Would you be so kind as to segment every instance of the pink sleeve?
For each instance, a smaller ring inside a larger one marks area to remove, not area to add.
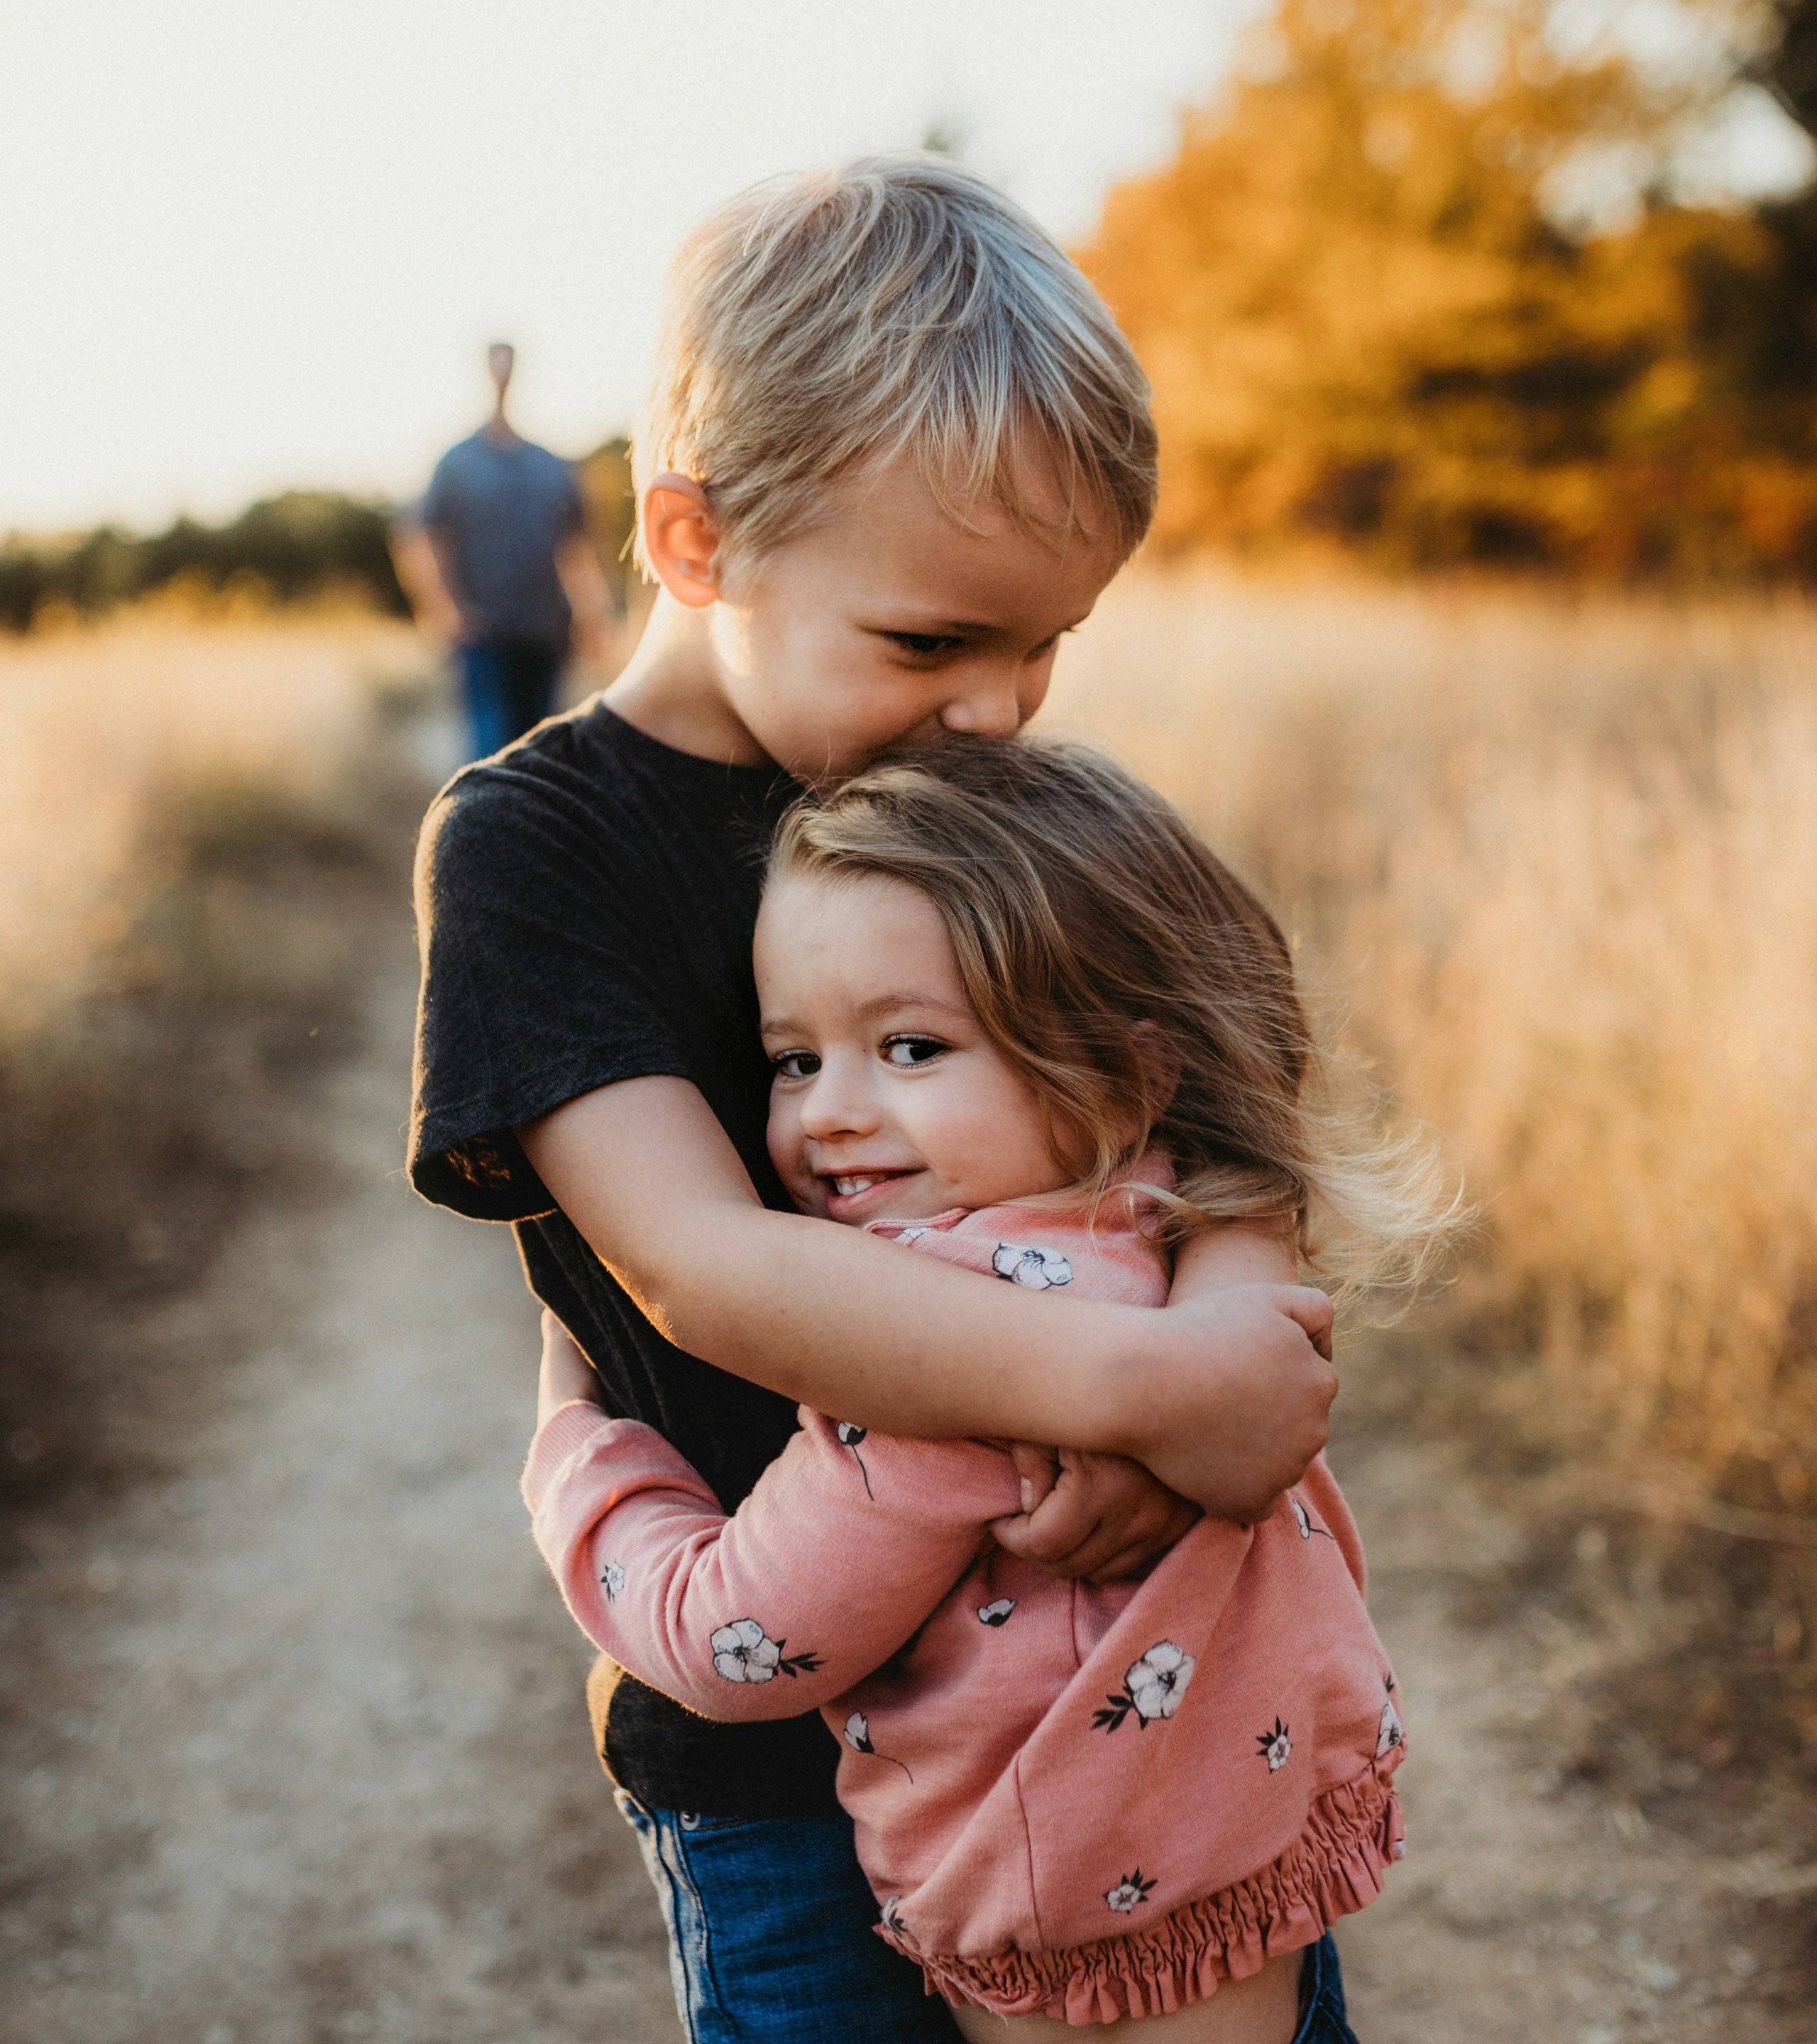
[[[1019,1484],[1007,1454],[978,1441],[935,1442],[870,1434],[804,1410],[802,1427],[731,1518],[687,1461],[652,1429],[575,1402],[552,1413],[533,1440],[522,1484],[538,1544],[582,1631],[636,1677],[702,1715],[720,1720],[795,1716],[839,1695],[889,1658],[927,1619],[980,1550],[989,1520],[1019,1509]]]

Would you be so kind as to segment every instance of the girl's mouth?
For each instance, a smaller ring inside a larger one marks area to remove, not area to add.
[[[891,1196],[914,1171],[908,1168],[817,1174],[824,1188],[828,1217],[836,1220],[874,1217],[888,1211]]]

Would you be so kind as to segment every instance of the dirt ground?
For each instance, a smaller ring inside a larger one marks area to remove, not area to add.
[[[586,1655],[530,1546],[513,1484],[531,1414],[536,1324],[506,1232],[463,1224],[417,1203],[399,1175],[414,970],[404,861],[414,786],[390,796],[398,808],[371,857],[239,881],[236,914],[276,955],[312,952],[324,1023],[287,1020],[294,1055],[246,1058],[263,1135],[223,1178],[209,1251],[164,1284],[107,1283],[79,1258],[36,1285],[6,1408],[0,1661],[7,1754],[0,1802],[0,2039],[16,2044],[552,2044],[581,2038],[654,2042],[677,2035],[655,1903],[590,1752],[580,1696]],[[1597,1726],[1571,1687],[1604,1648],[1607,1622],[1533,1574],[1534,1529],[1462,1449],[1414,1420],[1392,1358],[1358,1369],[1333,1457],[1371,1546],[1373,1605],[1408,1699],[1409,1855],[1383,1902],[1340,1933],[1361,2035],[1449,2044],[1788,2043],[1817,2038],[1810,1815],[1786,1769],[1749,1769],[1745,1742],[1645,1773],[1596,1765]],[[181,1155],[169,1166],[169,1208],[133,1218],[140,1247],[184,1216]]]

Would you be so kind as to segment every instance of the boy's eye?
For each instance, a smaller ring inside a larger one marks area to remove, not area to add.
[[[897,1035],[886,1039],[882,1047],[886,1062],[899,1066],[911,1067],[928,1063],[949,1047],[938,1039],[916,1035]]]
[[[933,659],[959,648],[965,643],[955,636],[928,633],[887,632],[882,635],[901,651],[918,659]]]
[[[801,1079],[814,1075],[820,1069],[820,1061],[816,1055],[802,1051],[780,1053],[771,1059],[774,1070],[778,1077],[793,1079]]]

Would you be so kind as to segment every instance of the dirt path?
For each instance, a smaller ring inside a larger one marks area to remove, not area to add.
[[[146,1483],[94,1520],[36,1522],[6,1642],[8,1702],[27,1710],[9,1784],[0,2032],[11,2044],[536,2044],[668,2037],[674,2029],[659,1919],[635,1850],[590,1754],[580,1689],[588,1657],[528,1543],[514,1483],[533,1394],[535,1321],[506,1231],[467,1227],[417,1202],[398,1174],[415,962],[402,893],[375,926],[364,1051],[318,1090],[313,1113],[339,1166],[333,1197],[251,1216],[198,1290],[158,1310],[135,1331],[125,1372],[206,1370],[222,1400],[175,1451],[175,1480]]]
[[[569,2044],[580,2038],[654,2044],[676,2034],[655,1904],[589,1752],[578,1692],[586,1658],[528,1545],[513,1484],[528,1416],[535,1324],[505,1233],[461,1225],[414,1202],[397,1174],[414,963],[400,888],[375,915],[363,1049],[315,1085],[307,1111],[336,1164],[328,1197],[253,1210],[198,1288],[138,1317],[123,1340],[121,1369],[186,1374],[199,1387],[156,1474],[77,1512],[29,1516],[2,1621],[0,1692],[17,1722],[5,1788],[0,2036],[11,2044]],[[1562,1767],[1546,1738],[1554,1681],[1575,1649],[1570,1625],[1508,1590],[1523,1537],[1442,1447],[1409,1436],[1365,1396],[1335,1454],[1373,1550],[1378,1623],[1396,1655],[1417,1749],[1408,1773],[1412,1850],[1387,1900],[1344,1934],[1356,2017],[1366,2038],[1466,2044],[1807,2039],[1788,1908],[1797,1893],[1757,1826],[1717,1857],[1692,1815],[1675,1824]]]

